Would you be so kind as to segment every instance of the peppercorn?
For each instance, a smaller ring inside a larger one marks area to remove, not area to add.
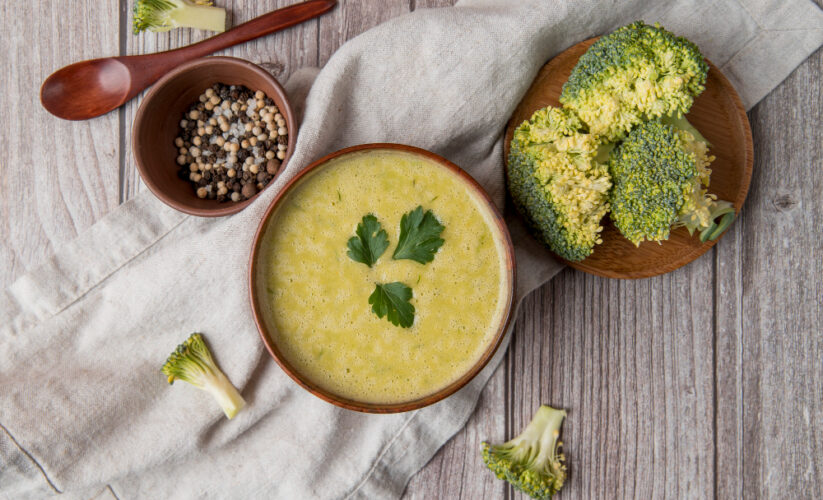
[[[243,186],[241,194],[247,199],[252,197],[257,193],[257,189],[252,183],[248,183]]]
[[[283,116],[273,100],[259,90],[253,91],[243,86],[233,86],[217,83],[205,90],[183,114],[178,135],[174,140],[174,145],[177,150],[178,177],[193,184],[197,197],[220,201],[249,199],[271,182],[279,170],[288,144],[288,133]]]

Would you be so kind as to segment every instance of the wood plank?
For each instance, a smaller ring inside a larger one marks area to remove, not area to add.
[[[823,105],[821,92],[823,76],[823,51],[819,50],[751,112],[755,149],[755,175],[742,226],[742,367],[742,492],[746,498],[823,498],[823,301],[823,241],[820,236],[823,223],[823,132],[820,127]]]
[[[743,498],[743,448],[742,421],[744,404],[742,385],[743,353],[743,322],[742,286],[743,262],[741,258],[743,235],[747,228],[750,217],[748,209],[749,201],[744,207],[739,218],[717,244],[715,254],[715,342],[714,363],[715,393],[714,397],[715,415],[715,463],[714,492],[716,498]]]
[[[502,442],[505,438],[507,379],[506,361],[505,360],[495,372],[482,392],[475,411],[463,429],[459,432],[438,452],[427,465],[410,480],[402,498],[410,500],[428,500],[433,498],[464,499],[502,498],[506,490],[506,485],[494,477],[492,473],[485,468],[480,457],[481,441]]]
[[[513,380],[511,436],[525,426],[541,403],[566,408],[569,413],[563,432],[571,475],[564,491],[564,498],[707,498],[713,494],[713,290],[712,273],[713,261],[709,254],[670,274],[645,280],[631,281],[608,280],[566,270],[526,299],[526,320],[517,326],[515,341],[509,354]]]
[[[71,6],[72,16],[48,3],[22,0],[6,0],[0,3],[0,42],[5,70],[0,73],[0,121],[4,128],[4,144],[0,165],[0,281],[5,288],[28,268],[37,264],[59,244],[70,240],[118,204],[118,176],[117,165],[118,145],[117,116],[111,115],[84,122],[70,122],[57,119],[42,109],[39,100],[39,89],[43,80],[54,71],[79,59],[110,55],[118,46],[118,12],[116,4],[87,0],[77,1]]]

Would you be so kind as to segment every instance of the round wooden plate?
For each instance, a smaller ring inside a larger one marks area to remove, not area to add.
[[[750,184],[753,162],[753,149],[750,125],[739,97],[731,84],[711,62],[704,93],[696,98],[687,118],[711,143],[710,153],[717,158],[711,165],[712,172],[709,192],[716,194],[718,198],[732,202],[738,215],[745,200]],[[567,262],[571,267],[599,276],[613,278],[645,278],[670,272],[694,260],[712,247],[717,240],[701,243],[697,234],[692,236],[682,227],[672,231],[669,239],[660,243],[644,242],[637,247],[622,236],[612,224],[607,214],[603,220],[602,244],[595,246],[593,253],[581,262]],[[541,70],[509,120],[504,143],[504,162],[508,160],[509,146],[515,128],[539,109],[549,105],[560,106],[559,97],[562,88],[579,58],[597,38],[593,38],[573,46],[549,61]]]

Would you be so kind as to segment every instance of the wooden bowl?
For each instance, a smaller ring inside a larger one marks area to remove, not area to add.
[[[253,91],[260,90],[273,100],[285,119],[289,133],[287,150],[278,173],[282,172],[293,151],[297,130],[295,119],[284,90],[274,77],[262,68],[245,60],[229,57],[205,57],[183,64],[160,79],[149,91],[143,100],[135,118],[133,129],[133,152],[141,177],[150,190],[161,200],[177,210],[192,215],[212,217],[229,215],[238,212],[250,204],[259,193],[250,199],[238,202],[210,200],[198,198],[191,183],[178,177],[177,150],[173,140],[179,135],[179,123],[185,111],[198,100],[199,95],[216,83],[231,85],[244,85]],[[266,188],[273,185],[271,180]]]
[[[696,98],[687,118],[711,143],[710,153],[717,158],[711,165],[712,172],[709,192],[716,194],[718,198],[732,202],[737,214],[743,206],[750,184],[753,162],[753,149],[750,125],[739,97],[731,84],[711,62],[704,93]],[[670,272],[692,261],[710,249],[718,240],[701,243],[697,235],[691,236],[683,226],[673,230],[669,239],[660,243],[644,242],[637,247],[621,235],[611,222],[610,216],[606,215],[603,220],[602,244],[596,245],[592,254],[580,262],[565,261],[569,265],[587,273],[610,278],[645,278]],[[573,46],[549,61],[541,70],[511,117],[507,127],[504,145],[504,161],[508,161],[509,147],[515,129],[537,110],[549,105],[558,106],[561,89],[579,58],[598,38],[593,38]]]
[[[330,403],[346,409],[371,413],[396,413],[418,409],[435,403],[449,396],[461,388],[480,372],[492,357],[500,345],[513,319],[515,271],[514,248],[504,219],[486,192],[472,177],[459,167],[438,155],[422,149],[405,145],[385,143],[359,145],[343,149],[328,155],[314,162],[303,170],[281,190],[268,208],[257,230],[250,256],[249,275],[249,291],[254,319],[263,342],[271,355],[284,371],[298,384],[316,396]],[[431,395],[401,403],[379,404],[358,401],[339,396],[319,386],[300,373],[282,354],[273,338],[263,317],[264,311],[259,299],[266,296],[265,284],[260,282],[259,255],[262,239],[267,231],[273,215],[286,195],[308,174],[323,168],[330,160],[353,153],[369,150],[389,150],[406,152],[421,156],[457,174],[487,205],[502,236],[506,262],[506,306],[493,339],[483,354],[471,368],[458,379]]]

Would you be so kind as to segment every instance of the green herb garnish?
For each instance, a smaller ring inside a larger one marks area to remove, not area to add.
[[[399,240],[392,259],[406,259],[413,260],[421,264],[425,264],[432,261],[437,250],[443,245],[444,241],[440,236],[444,228],[430,210],[424,213],[421,205],[417,208],[403,215],[401,219]]]
[[[413,295],[411,288],[399,282],[393,282],[386,284],[381,284],[377,283],[374,291],[369,298],[369,302],[372,306],[372,311],[380,318],[386,317],[393,325],[407,328],[413,325],[415,309],[413,305],[409,302]]]
[[[353,261],[364,263],[370,268],[384,252],[388,246],[388,240],[386,231],[382,229],[375,216],[370,214],[363,217],[361,223],[357,225],[356,235],[348,240],[348,246],[349,250],[347,254]]]

